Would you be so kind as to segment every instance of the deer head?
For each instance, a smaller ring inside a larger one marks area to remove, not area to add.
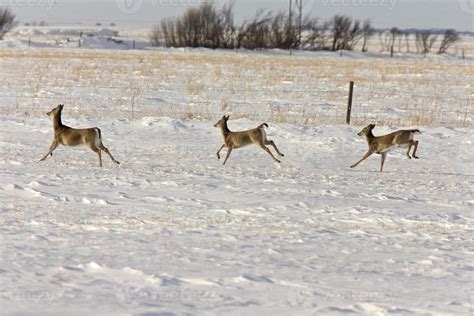
[[[357,134],[358,136],[369,135],[375,127],[375,124],[370,124],[364,128]]]
[[[221,128],[227,125],[227,121],[229,120],[229,116],[225,116],[225,114],[219,121],[214,124],[214,127],[221,127]]]
[[[57,114],[61,112],[64,106],[64,104],[59,104],[58,106],[54,108],[50,111],[46,113],[52,120]]]

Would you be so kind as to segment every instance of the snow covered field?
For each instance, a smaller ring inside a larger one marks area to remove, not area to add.
[[[214,155],[221,143],[219,131],[210,122],[184,121],[165,118],[145,118],[134,121],[104,121],[100,122],[106,145],[122,164],[118,168],[104,158],[105,168],[98,168],[96,155],[86,149],[59,147],[51,158],[42,163],[36,162],[47,151],[51,136],[48,119],[11,117],[1,117],[0,195],[1,199],[1,304],[3,313],[35,314],[39,311],[64,315],[83,313],[104,314],[168,315],[177,314],[307,314],[312,315],[353,313],[370,315],[401,314],[466,315],[473,312],[473,180],[474,160],[472,154],[473,131],[468,129],[425,128],[420,136],[419,160],[408,160],[402,151],[393,152],[388,156],[384,173],[378,173],[379,158],[372,157],[355,169],[347,167],[366,153],[366,143],[356,135],[358,127],[270,124],[268,135],[286,155],[279,167],[260,149],[253,147],[235,150],[224,168]],[[73,126],[96,126],[96,121],[68,120],[66,107],[63,120]],[[255,121],[230,121],[231,129],[253,128]],[[392,128],[376,128],[376,134],[392,131]]]
[[[282,50],[260,52],[189,49],[128,50],[108,49],[77,49],[70,46],[58,48],[28,48],[18,43],[18,39],[12,38],[0,44],[0,65],[2,72],[0,79],[0,114],[39,116],[55,104],[66,102],[75,117],[92,118],[104,116],[125,119],[153,116],[164,116],[185,119],[215,119],[219,113],[229,113],[254,120],[303,124],[341,124],[345,122],[349,83],[355,81],[352,122],[361,125],[371,120],[381,124],[471,127],[473,123],[474,103],[474,69],[472,56],[466,59],[450,56],[429,55],[425,58],[418,55],[405,54],[392,58],[376,53],[342,52],[342,57],[332,52],[294,52],[292,56]],[[75,34],[79,30],[71,29],[49,31]],[[104,40],[106,47],[110,41],[90,37],[89,41]],[[89,30],[100,34],[109,30]]]
[[[432,56],[425,59],[406,57],[391,59],[351,54],[342,57],[329,53],[303,53],[288,57],[279,51],[254,53],[195,50],[115,51],[63,48],[40,48],[28,49],[11,41],[0,50],[0,314],[97,315],[350,315],[468,315],[474,312],[474,225],[473,207],[474,161],[471,98],[474,94],[472,60]],[[59,103],[65,103],[62,122],[73,127],[101,127],[105,144],[122,165],[116,166],[104,155],[104,168],[97,167],[97,155],[84,148],[58,148],[51,159],[38,163],[51,144],[51,123],[44,114]],[[373,131],[377,136],[405,126],[420,128],[418,160],[407,160],[403,149],[389,153],[383,173],[378,172],[380,156],[370,158],[354,169],[348,168],[368,150],[365,141],[356,135],[364,123],[382,123]],[[235,150],[224,168],[214,155],[222,143],[220,132],[212,126],[221,114],[231,114],[230,128],[236,130],[252,128],[263,121],[270,123],[267,133],[284,154],[281,165],[275,165],[266,153],[254,146]],[[348,81],[355,80],[354,126],[344,125]]]

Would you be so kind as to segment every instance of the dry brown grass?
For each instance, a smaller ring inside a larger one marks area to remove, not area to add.
[[[431,105],[447,106],[445,99],[455,91],[459,95],[468,97],[474,94],[474,67],[468,61],[453,61],[438,59],[428,59],[341,58],[337,56],[299,56],[248,54],[238,52],[166,51],[115,51],[79,49],[34,49],[30,50],[2,49],[0,53],[1,82],[9,80],[13,91],[23,91],[12,106],[15,113],[27,111],[33,115],[51,106],[50,99],[43,95],[54,90],[59,100],[69,102],[79,111],[90,113],[106,110],[94,108],[104,100],[105,105],[112,104],[117,113],[127,113],[131,105],[149,115],[174,115],[190,119],[214,117],[225,112],[254,119],[264,118],[270,121],[312,124],[345,122],[344,109],[347,98],[348,81],[355,81],[354,116],[353,122],[364,122],[378,115],[379,122],[402,124],[430,125],[440,121]],[[407,108],[404,117],[387,119],[382,111],[377,113],[380,102],[388,104],[393,101],[393,106]],[[335,104],[334,109],[322,119],[311,109],[321,103]],[[196,105],[183,115],[180,103],[192,101]],[[299,113],[290,116],[285,112],[291,109],[291,103],[296,106],[305,105]],[[417,101],[410,97],[411,93],[428,95],[430,99]],[[166,103],[151,107],[147,104],[154,98],[163,99]],[[464,100],[461,105],[453,104],[448,106],[465,109]],[[288,105],[275,107],[281,101]],[[80,87],[88,87],[85,95]],[[114,101],[106,100],[112,94]],[[360,103],[368,106],[361,109]],[[95,100],[84,101],[87,97]],[[15,80],[8,79],[10,74]]]

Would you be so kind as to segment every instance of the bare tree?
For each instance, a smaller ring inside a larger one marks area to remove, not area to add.
[[[417,51],[423,54],[426,54],[430,52],[437,38],[438,37],[429,30],[423,30],[425,31],[420,31],[416,33],[416,39]]]
[[[390,51],[393,52],[394,50],[394,45],[397,38],[401,37],[402,33],[398,28],[394,27],[392,27],[389,32],[390,38]]]
[[[161,26],[155,26],[150,37],[152,44],[159,45],[161,37],[162,36],[164,40],[167,47],[178,47],[178,41],[176,37],[176,33],[175,26],[176,24],[174,20],[169,18],[161,21]]]
[[[192,47],[223,48],[233,48],[235,45],[235,29],[233,20],[232,5],[224,5],[221,9],[217,9],[212,2],[204,2],[198,7],[192,7],[187,9],[182,17],[163,19],[160,26],[155,26],[150,35],[150,40],[153,45],[160,45],[162,39],[164,39],[164,44],[169,47],[181,47],[185,46]]]
[[[403,37],[405,33],[404,31],[401,31],[398,37],[398,52],[401,52],[402,50],[402,45]]]
[[[409,46],[410,37],[411,33],[410,35],[409,31],[405,31],[403,34],[405,40],[406,48],[406,52],[409,53],[410,51],[410,44]]]
[[[350,17],[338,15],[329,21],[322,23],[317,19],[309,16],[303,17],[303,0],[291,0],[288,12],[282,11],[274,13],[263,10],[258,11],[253,19],[244,21],[239,27],[234,24],[232,5],[225,5],[221,8],[217,8],[213,2],[203,2],[200,6],[188,8],[182,16],[162,20],[159,26],[154,27],[149,36],[151,44],[155,46],[180,47],[236,48],[257,49],[269,49],[273,48],[286,49],[292,49],[296,48],[314,50],[323,49],[342,50],[340,49],[352,50],[360,39],[364,39],[364,50],[367,49],[367,39],[375,33],[369,20],[364,21],[363,25],[359,20],[354,20]]]
[[[295,7],[297,14],[297,19],[298,35],[296,47],[297,46],[299,47],[302,42],[303,29],[305,28],[304,22],[306,22],[307,21],[303,21],[303,9],[304,3],[303,5],[303,0],[295,0]],[[291,11],[291,6],[290,9]]]
[[[156,47],[162,45],[163,34],[161,29],[159,26],[155,25],[149,35],[149,37],[151,45]]]
[[[330,25],[328,21],[321,24],[320,25],[318,19],[314,18],[310,19],[311,18],[305,18],[303,25],[303,31],[304,35],[301,40],[300,47],[306,50],[315,50],[328,49],[326,44],[326,40],[328,37],[328,33],[330,29]]]
[[[318,41],[319,49],[327,50],[331,49],[330,48],[328,44],[331,40],[331,23],[330,21],[326,21],[320,26],[319,27],[319,34]]]
[[[341,49],[342,44],[340,43],[343,41],[344,35],[348,33],[352,22],[352,18],[345,16],[337,15],[333,17],[332,24],[332,37],[333,35],[332,44],[332,50],[335,51]]]
[[[360,23],[360,21],[356,20],[353,22],[352,18],[347,16],[337,15],[332,18],[332,50],[335,51],[343,49],[352,50],[355,45],[362,36],[362,29]]]
[[[220,24],[223,29],[221,34],[222,38],[222,48],[234,48],[236,40],[236,28],[234,23],[233,10],[233,4],[232,2],[227,5],[224,5],[221,11],[220,16],[220,20],[221,18]]]
[[[238,31],[236,47],[237,48],[257,49],[258,48],[267,48],[267,43],[268,25],[271,20],[271,14],[259,9],[252,21],[244,21],[240,27]]]
[[[282,11],[271,18],[269,22],[270,23],[268,40],[267,47],[271,48],[292,49],[297,47],[299,42],[299,35],[297,31],[297,27],[285,16]]]
[[[381,52],[385,51],[387,46],[386,40],[388,37],[386,35],[387,32],[385,31],[379,31],[378,34],[378,36],[381,48]]]
[[[346,41],[347,44],[345,49],[351,50],[356,46],[358,42],[362,37],[362,29],[361,24],[359,20],[355,20],[353,23],[352,27]]]
[[[438,52],[438,54],[442,54],[446,52],[450,47],[453,44],[459,41],[460,39],[459,35],[457,33],[454,29],[447,29],[444,34],[444,36],[440,45]]]
[[[8,8],[0,8],[0,40],[2,40],[5,34],[6,34],[12,30],[18,23],[15,16],[12,11]]]
[[[253,20],[244,22],[239,29],[237,33],[237,48],[243,47],[249,49],[268,48],[291,49],[302,47],[302,37],[300,36],[299,29],[298,15],[292,13],[287,15],[281,11],[274,14],[259,10]],[[306,30],[311,23],[309,19],[305,19],[301,23],[301,28]]]
[[[362,28],[362,35],[363,41],[362,48],[362,52],[366,52],[367,50],[367,43],[368,39],[374,35],[375,31],[376,30],[372,27],[370,19],[366,19],[363,23]]]

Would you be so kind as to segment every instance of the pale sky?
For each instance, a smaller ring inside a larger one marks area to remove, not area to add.
[[[15,12],[21,23],[44,20],[50,24],[93,24],[100,22],[105,25],[113,22],[119,25],[133,25],[145,27],[158,23],[164,17],[180,15],[188,6],[199,4],[202,0],[54,0],[0,0],[0,6],[8,6]],[[304,0],[305,12],[322,19],[327,19],[336,14],[346,14],[358,19],[372,18],[373,25],[378,28],[383,28],[395,26],[402,28],[454,28],[460,31],[474,31],[474,0]],[[253,16],[258,9],[278,10],[287,8],[289,0],[234,0],[236,20],[240,21]],[[220,6],[225,0],[214,0]]]

